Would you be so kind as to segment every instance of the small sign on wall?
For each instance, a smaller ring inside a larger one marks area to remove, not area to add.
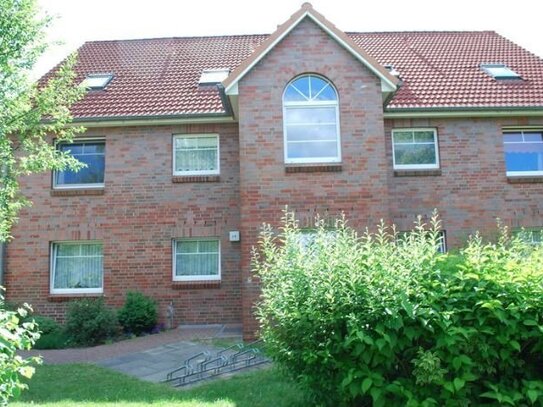
[[[229,234],[229,240],[232,242],[239,242],[240,240],[240,232],[238,231],[230,231]]]

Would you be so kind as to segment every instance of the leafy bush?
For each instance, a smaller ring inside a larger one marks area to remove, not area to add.
[[[84,299],[70,303],[67,313],[66,330],[67,335],[74,344],[81,345],[94,345],[102,343],[107,339],[118,335],[118,323],[116,315],[114,311],[105,305],[103,299]]]
[[[269,227],[265,227],[261,235],[260,250],[253,254],[254,269],[261,279],[262,297],[258,310],[262,336],[272,357],[311,392],[315,404],[334,406],[402,406],[543,405],[543,250],[509,238],[503,228],[498,243],[485,243],[478,234],[472,237],[457,257],[437,253],[439,222],[435,216],[429,228],[419,221],[412,233],[401,238],[393,229],[381,225],[376,233],[359,236],[341,220],[337,221],[332,240],[323,222],[318,220],[315,237],[309,244],[303,242],[293,214],[288,213],[278,235]]]
[[[32,308],[25,304],[16,311],[12,311],[4,309],[4,299],[2,293],[3,289],[0,285],[0,405],[7,405],[9,399],[18,396],[22,390],[29,386],[21,382],[21,376],[31,378],[34,373],[34,368],[30,365],[41,362],[39,358],[34,358],[24,359],[16,353],[19,350],[29,350],[39,337],[36,327],[32,322],[21,322]]]
[[[35,349],[60,349],[65,348],[68,344],[69,338],[64,329],[60,324],[53,319],[45,316],[36,315],[26,319],[34,322],[37,326],[40,333],[40,337],[36,342],[34,346]]]
[[[154,300],[140,292],[127,292],[126,299],[124,306],[119,310],[118,314],[119,322],[125,331],[138,335],[145,332],[150,332],[156,325],[158,315],[157,312],[157,306]]]

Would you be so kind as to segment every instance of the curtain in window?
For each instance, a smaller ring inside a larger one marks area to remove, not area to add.
[[[190,241],[178,241],[176,249],[176,276],[207,276],[218,275],[219,269],[219,241]]]
[[[178,172],[188,171],[214,171],[218,169],[218,165],[217,160],[218,156],[218,141],[217,137],[188,137],[184,138],[176,138],[176,158],[175,162],[176,166],[175,170]]]
[[[56,244],[54,248],[55,257],[54,260],[54,289],[75,289],[98,288],[102,288],[103,268],[102,244]]]

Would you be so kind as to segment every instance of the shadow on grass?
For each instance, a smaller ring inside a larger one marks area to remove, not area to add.
[[[306,405],[302,392],[290,381],[273,368],[238,375],[228,379],[219,380],[187,390],[179,390],[165,385],[146,382],[134,378],[105,368],[88,364],[40,365],[35,375],[28,383],[30,387],[14,405],[23,405],[72,406],[91,406],[108,404],[120,406],[131,406],[152,404],[191,407],[201,406],[210,407],[300,407]]]

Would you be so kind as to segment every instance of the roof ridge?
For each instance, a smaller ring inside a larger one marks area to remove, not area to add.
[[[346,34],[351,35],[355,35],[357,34],[362,35],[366,35],[395,34],[486,34],[499,35],[496,31],[492,30],[436,30],[406,30],[404,31],[370,31],[366,32],[354,31],[346,31]]]
[[[256,37],[269,36],[270,34],[262,33],[264,34],[241,34],[219,35],[205,35],[199,36],[195,35],[191,36],[175,36],[157,37],[137,38],[117,39],[97,40],[93,40],[85,41],[84,44],[98,43],[121,42],[142,41],[165,40],[175,40],[198,39],[222,39],[229,38],[252,37]]]

